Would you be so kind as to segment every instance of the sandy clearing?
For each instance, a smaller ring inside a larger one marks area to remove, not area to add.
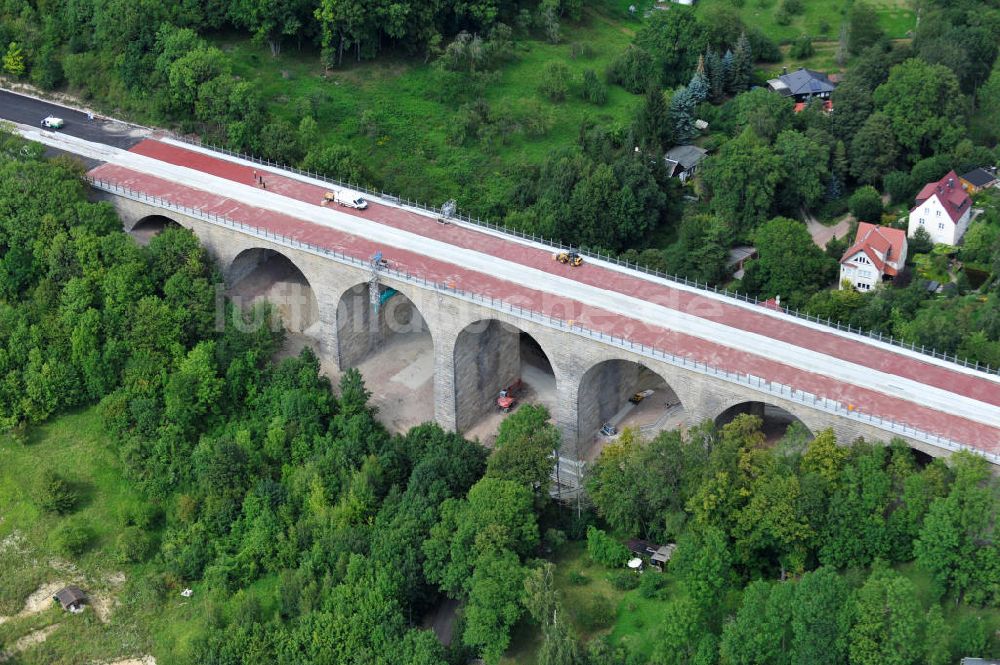
[[[117,603],[115,598],[108,593],[102,592],[95,592],[89,596],[89,603],[98,619],[103,623],[107,623]]]
[[[150,655],[143,655],[114,661],[102,662],[96,662],[92,665],[156,665],[156,661],[154,657]]]
[[[22,610],[18,614],[11,616],[0,616],[0,624],[13,620],[19,619],[40,613],[52,605],[52,599],[55,593],[67,584],[61,581],[57,581],[41,585],[36,591],[29,595]]]
[[[45,641],[61,624],[57,623],[31,632],[15,641],[11,648],[1,653],[0,654],[0,663],[6,662],[18,654],[32,647]]]
[[[4,552],[8,550],[13,550],[22,551],[26,543],[24,537],[17,531],[13,531],[13,532],[0,541],[0,552]]]

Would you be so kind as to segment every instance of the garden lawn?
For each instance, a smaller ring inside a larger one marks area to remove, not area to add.
[[[441,98],[435,66],[422,64],[422,58],[386,52],[373,61],[357,63],[345,59],[344,66],[324,73],[316,50],[297,50],[290,44],[274,59],[266,48],[253,45],[249,40],[218,37],[213,41],[232,56],[236,75],[256,80],[273,113],[296,124],[311,109],[319,125],[321,143],[350,145],[365,160],[375,182],[382,183],[386,191],[437,205],[454,197],[463,211],[492,216],[506,203],[525,164],[539,164],[552,152],[575,144],[582,122],[590,117],[604,124],[626,126],[641,98],[610,85],[607,103],[598,107],[580,98],[580,79],[585,69],[594,69],[602,80],[605,67],[627,46],[640,23],[623,9],[629,3],[609,0],[587,8],[580,24],[564,24],[559,45],[533,39],[516,42],[513,59],[502,66],[482,96],[493,112],[513,118],[515,128],[492,140],[468,139],[463,145],[449,139],[461,113],[461,103]],[[537,92],[545,63],[563,61],[571,71],[570,90],[565,102],[553,103]],[[529,136],[523,129],[525,115],[548,115],[552,128],[540,137]]]
[[[626,592],[615,588],[608,580],[610,569],[592,562],[586,554],[586,542],[569,542],[559,549],[553,561],[556,565],[555,582],[565,608],[571,617],[576,634],[585,642],[597,637],[608,635],[613,643],[625,646],[630,650],[647,656],[651,654],[662,611],[675,587],[670,581],[661,592],[661,598],[644,599],[637,589]],[[528,620],[522,620],[512,636],[511,646],[502,662],[506,665],[534,665],[541,642],[540,630]],[[661,574],[650,570],[642,574],[657,575]],[[606,608],[607,612],[601,611],[602,603]]]

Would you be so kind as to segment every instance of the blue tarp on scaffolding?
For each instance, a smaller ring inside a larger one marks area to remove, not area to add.
[[[385,290],[380,293],[379,306],[381,307],[389,299],[398,293],[398,291],[388,286]]]

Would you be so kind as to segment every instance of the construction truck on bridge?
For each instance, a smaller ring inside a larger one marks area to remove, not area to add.
[[[553,254],[553,259],[554,259],[563,264],[567,264],[573,267],[577,267],[583,264],[583,260],[579,253],[574,251],[564,251]]]
[[[342,206],[362,210],[367,208],[368,203],[359,193],[348,190],[333,190],[325,193],[323,203],[326,204],[332,202]]]

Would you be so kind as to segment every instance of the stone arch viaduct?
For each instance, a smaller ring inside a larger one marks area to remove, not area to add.
[[[371,263],[333,254],[285,238],[228,226],[192,210],[164,209],[159,203],[112,191],[98,192],[118,210],[128,232],[171,221],[193,231],[220,265],[227,283],[236,282],[262,262],[282,256],[300,272],[316,302],[302,305],[311,318],[309,329],[324,359],[344,371],[377,350],[379,342],[401,326],[424,326],[430,335],[433,357],[434,419],[444,427],[463,432],[485,412],[495,408],[496,393],[519,377],[520,336],[529,334],[549,361],[556,385],[552,416],[563,436],[562,456],[570,460],[585,459],[595,431],[632,395],[640,374],[650,374],[663,381],[683,407],[683,418],[689,426],[718,417],[740,405],[749,405],[745,410],[762,413],[764,408],[779,407],[815,433],[831,427],[840,441],[902,438],[915,448],[933,456],[947,455],[954,449],[917,431],[895,430],[826,399],[748,375],[732,374],[573,326],[571,322],[544,317],[501,302],[476,296],[388,269],[378,270],[378,288],[404,295],[397,306],[375,309],[370,302]]]

